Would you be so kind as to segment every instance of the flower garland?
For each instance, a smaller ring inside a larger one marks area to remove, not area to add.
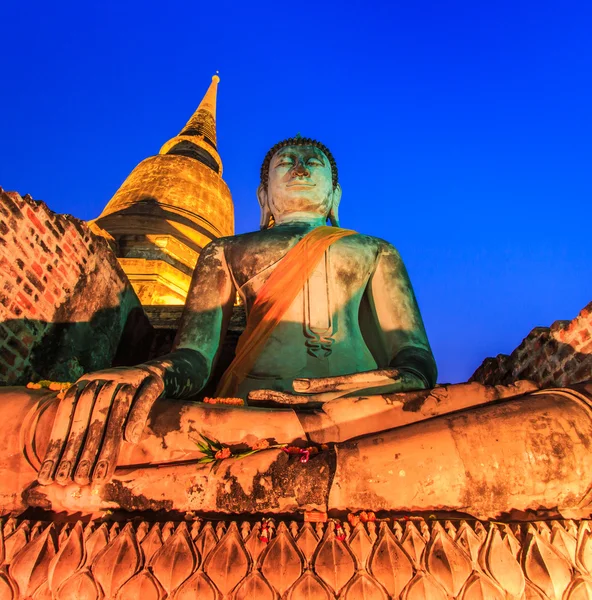
[[[27,383],[26,387],[29,389],[48,389],[51,391],[56,391],[58,392],[57,396],[59,399],[63,399],[67,391],[73,384],[72,382],[55,382],[48,380],[41,380],[35,383],[31,382]]]
[[[258,441],[247,450],[239,452],[232,452],[230,446],[219,441],[209,438],[203,434],[200,435],[202,441],[196,441],[196,444],[204,456],[197,460],[198,464],[212,464],[213,469],[217,469],[220,462],[229,458],[241,459],[261,451],[271,449],[281,449],[289,455],[299,455],[301,463],[307,463],[311,456],[317,455],[322,450],[328,450],[329,446],[323,443],[320,447],[314,446],[309,446],[305,448],[283,444],[270,444],[269,440],[263,439]]]

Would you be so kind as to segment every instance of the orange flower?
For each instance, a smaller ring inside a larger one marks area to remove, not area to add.
[[[258,441],[250,448],[253,450],[263,450],[269,448],[270,444],[268,440],[264,439]]]
[[[298,454],[302,453],[301,452],[301,448],[294,446],[288,446],[284,448],[284,451],[291,455]]]
[[[240,398],[217,398],[205,397],[203,400],[204,403],[211,404],[220,404],[236,406],[244,406],[244,400]]]
[[[348,521],[352,528],[353,527],[354,527],[360,523],[360,517],[356,515],[353,513],[349,513],[348,516]]]
[[[231,453],[230,448],[226,447],[225,447],[218,451],[217,451],[215,455],[215,459],[220,460],[226,459],[230,457]]]

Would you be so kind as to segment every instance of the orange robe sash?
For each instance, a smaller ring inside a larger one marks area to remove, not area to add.
[[[248,317],[246,327],[237,344],[235,357],[221,378],[216,391],[216,397],[231,397],[236,395],[239,386],[249,373],[272,333],[301,290],[328,248],[337,240],[356,233],[355,231],[327,226],[319,226],[308,233],[284,256],[260,289]]]

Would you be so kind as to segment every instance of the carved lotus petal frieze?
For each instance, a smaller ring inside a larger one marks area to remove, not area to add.
[[[592,533],[589,521],[582,521],[579,528],[577,536],[576,557],[576,565],[585,573],[592,574]]]
[[[482,540],[467,523],[466,521],[462,521],[457,531],[455,540],[459,546],[461,546],[470,557],[474,564],[478,560],[479,554],[482,544]]]
[[[421,564],[422,558],[426,545],[426,543],[423,537],[419,532],[413,522],[409,521],[406,524],[405,531],[402,543],[402,546],[414,563],[415,568],[419,568]]]
[[[109,536],[108,534],[109,541],[111,541],[115,539],[119,534],[120,530],[120,525],[118,522],[114,522],[108,530],[109,532]]]
[[[163,545],[161,534],[160,526],[157,522],[146,535],[145,533],[140,545],[144,558],[144,563],[147,564],[150,562],[156,551],[158,551]],[[138,541],[139,541],[138,535],[136,536]]]
[[[574,579],[566,596],[566,600],[592,600],[592,581],[590,578],[583,576],[579,576]]]
[[[338,599],[349,600],[389,600],[389,596],[379,584],[364,571],[359,571],[346,585],[340,594]]]
[[[525,586],[524,594],[522,598],[525,600],[550,600],[539,588],[527,580]]]
[[[175,529],[175,523],[171,521],[168,521],[163,525],[161,534],[163,542],[164,542],[174,533]]]
[[[50,563],[48,571],[48,577],[49,589],[54,592],[59,588],[61,584],[80,568],[83,566],[85,559],[85,548],[84,544],[82,524],[78,521],[74,526],[66,540],[63,541],[57,553]]]
[[[216,546],[218,542],[218,539],[215,533],[211,522],[207,522],[205,526],[203,527],[195,540],[195,548],[201,557],[203,562],[206,560],[209,554]]]
[[[110,524],[96,522],[55,524],[12,520],[3,527],[8,537],[0,536],[0,556],[5,538],[5,556],[24,543],[0,571],[0,600],[98,600],[136,598],[143,600],[236,599],[306,600],[341,599],[412,600],[445,598],[459,600],[592,600],[590,521],[561,521],[512,524],[453,521],[383,521],[355,525],[345,543],[335,537],[335,522],[317,524],[267,520],[269,543],[259,540],[262,522],[224,523],[214,528],[211,522],[128,523]],[[205,562],[196,548],[197,543],[209,553]],[[162,531],[166,527],[168,538],[163,542]],[[223,534],[219,542],[215,531]]]
[[[270,583],[275,590],[281,595],[299,578],[304,567],[304,558],[301,552],[298,548],[291,534],[283,522],[279,526],[276,534],[260,557],[260,569],[262,574]]]
[[[210,553],[204,565],[204,569],[217,588],[223,595],[227,595],[245,577],[249,570],[250,566],[250,560],[241,538],[240,533],[234,521],[215,547]]]
[[[348,544],[357,561],[357,569],[365,569],[373,547],[373,542],[370,538],[363,524],[362,523],[358,523],[349,537]],[[383,523],[380,525],[387,525]]]
[[[572,564],[576,564],[576,556],[577,542],[576,538],[565,530],[559,523],[555,522],[552,527],[551,542],[552,546],[562,554],[562,556]]]
[[[307,569],[287,593],[284,600],[333,600],[335,596],[325,583],[311,571]]]
[[[28,528],[20,527],[5,538],[4,549],[4,564],[10,564],[15,556],[17,555],[28,542]]]
[[[312,526],[311,523],[305,522],[302,526],[299,534],[296,540],[296,543],[306,560],[307,564],[311,564],[311,560],[318,545],[319,539]]]
[[[530,581],[534,584],[552,600],[561,600],[564,592],[570,583],[572,575],[572,570],[566,559],[542,536],[533,527],[531,527],[525,543],[523,563],[525,572]]]
[[[214,584],[203,570],[198,569],[173,593],[170,600],[219,600],[221,595]]]
[[[34,594],[31,596],[31,600],[53,600],[53,595],[49,588],[49,585],[47,581],[44,581],[40,587],[38,587]]]
[[[435,523],[432,538],[427,546],[425,558],[426,568],[451,596],[456,596],[459,592],[472,571],[472,565],[469,557],[450,537],[440,525]]]
[[[16,600],[19,594],[17,585],[4,569],[0,573],[0,600]]]
[[[348,546],[343,542],[337,539],[334,532],[334,524],[330,522],[330,526],[326,529],[325,534],[318,546],[313,561],[314,569],[317,575],[333,590],[338,593],[354,574],[355,570],[355,559]]]
[[[149,523],[143,520],[138,526],[135,533],[136,537],[136,540],[140,545],[144,539],[147,535],[150,529]],[[157,523],[155,526],[159,524]]]
[[[503,525],[502,538],[504,543],[515,558],[516,558],[518,561],[521,549],[521,545],[509,525]]]
[[[47,580],[48,568],[51,561],[56,553],[55,544],[53,538],[54,526],[52,523],[37,537],[23,548],[14,558],[9,568],[9,572],[11,577],[16,583],[22,596],[27,597],[33,595],[36,590]]]
[[[412,578],[414,574],[414,570],[412,562],[392,532],[385,523],[381,523],[378,539],[373,549],[369,562],[369,569],[374,577],[387,591],[392,597],[398,597],[401,592]]]
[[[126,582],[119,590],[115,600],[127,600],[131,599],[148,600],[163,600],[166,594],[164,589],[159,582],[149,570],[143,569]]]
[[[140,570],[142,561],[141,553],[135,538],[131,523],[128,523],[123,529],[96,557],[92,564],[92,572],[95,579],[99,584],[104,594],[107,598],[115,596],[121,586]]]
[[[271,585],[260,572],[255,570],[248,574],[239,584],[233,594],[233,600],[250,600],[254,599],[261,600],[276,600],[278,596]]]
[[[179,586],[192,574],[199,564],[199,558],[184,521],[177,528],[174,534],[167,539],[159,550],[153,555],[150,565],[153,572],[168,595]]]
[[[89,535],[85,542],[86,550],[86,558],[85,565],[90,566],[99,553],[106,547],[109,542],[108,531],[106,524],[101,524],[96,530]]]
[[[493,523],[490,528],[479,558],[479,562],[485,571],[512,597],[520,597],[524,591],[525,581],[522,569],[507,545],[503,542],[500,531]]]
[[[260,539],[260,534],[261,528],[259,523],[256,523],[250,532],[245,542],[245,547],[251,558],[253,564],[257,563],[260,556],[262,552],[266,549],[267,545],[265,542]]]
[[[446,593],[442,587],[438,584],[432,576],[424,572],[418,572],[415,577],[411,580],[401,596],[402,600],[448,600]]]
[[[93,578],[89,569],[86,568],[77,572],[63,583],[58,589],[56,595],[56,600],[99,600],[101,596],[100,588]]]
[[[506,595],[503,590],[499,587],[490,579],[481,573],[473,572],[465,584],[459,596],[459,600],[506,600]]]

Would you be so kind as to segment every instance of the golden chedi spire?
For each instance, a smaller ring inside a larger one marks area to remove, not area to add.
[[[234,234],[234,211],[230,192],[222,177],[222,162],[217,150],[216,127],[216,100],[219,77],[215,74],[207,91],[196,111],[179,134],[165,143],[158,154],[142,161],[130,174],[93,224],[109,233],[114,239],[119,260],[144,305],[159,305],[184,304],[192,273],[202,248],[213,239]]]

